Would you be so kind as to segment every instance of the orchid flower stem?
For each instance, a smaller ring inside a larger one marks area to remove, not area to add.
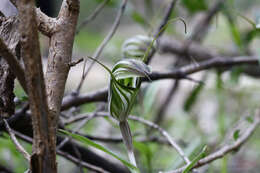
[[[135,159],[133,147],[132,141],[132,137],[129,125],[127,121],[127,120],[120,122],[119,124],[122,136],[124,143],[126,146],[130,163],[137,167],[136,161]]]

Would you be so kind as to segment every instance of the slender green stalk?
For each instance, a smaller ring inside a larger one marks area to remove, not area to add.
[[[137,167],[136,161],[134,153],[133,145],[132,141],[132,137],[129,125],[127,121],[123,121],[119,123],[119,125],[121,132],[124,143],[127,149],[129,159],[131,164],[132,164]]]

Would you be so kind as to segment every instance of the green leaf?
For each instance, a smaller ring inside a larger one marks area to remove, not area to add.
[[[189,111],[190,111],[192,107],[197,100],[198,97],[204,86],[203,82],[202,84],[201,82],[200,84],[196,86],[197,87],[193,89],[191,93],[186,100],[184,106],[184,110],[188,112]]]
[[[194,13],[200,11],[206,10],[208,8],[206,3],[205,0],[182,0],[182,2],[187,9],[192,13]]]
[[[120,1],[118,0],[108,0],[110,1],[106,4],[109,5],[107,6],[114,7],[120,3]],[[94,0],[98,3],[100,3],[104,2],[104,0]]]
[[[238,46],[240,49],[242,54],[244,48],[242,43],[241,36],[243,34],[241,34],[237,25],[236,18],[237,15],[239,15],[236,11],[231,9],[231,8],[226,6],[223,10],[223,13],[227,19],[227,20],[231,34],[233,40],[237,47]]]
[[[70,136],[76,140],[81,142],[86,145],[91,146],[108,154],[112,156],[123,163],[126,166],[131,169],[138,171],[138,168],[137,168],[127,161],[126,161],[110,151],[102,146],[92,141],[85,137],[75,134],[69,132],[61,129],[59,129],[59,132],[63,133]]]
[[[133,11],[131,15],[132,19],[136,22],[143,26],[147,26],[148,24],[146,20],[141,14],[136,11]]]
[[[150,150],[150,145],[145,144],[141,142],[134,141],[133,143],[135,148],[139,151],[141,156],[143,156],[143,157],[142,161],[145,163],[149,170],[149,172],[152,172],[152,161],[153,153],[151,149]]]
[[[198,161],[206,156],[206,152],[207,146],[204,146],[202,150],[191,162],[185,169],[183,172],[184,173],[189,173],[189,172]]]
[[[231,81],[230,79],[231,84],[238,84],[239,80],[239,78],[242,72],[243,72],[243,68],[241,67],[235,67],[233,68],[232,68],[231,72],[230,76],[231,74],[230,78],[231,76]]]
[[[19,86],[20,87],[15,88],[14,92],[16,97],[21,101],[27,101],[28,99],[28,97],[24,90]]]
[[[238,28],[234,23],[230,23],[229,27],[230,25],[230,29],[232,36],[232,37],[235,43],[239,48],[243,48],[242,41],[240,35],[241,37],[241,34]]]
[[[240,130],[239,129],[235,130],[235,132],[233,133],[233,137],[235,141],[239,138],[240,134]]]
[[[252,116],[248,116],[247,118],[246,116],[246,120],[250,123],[252,124],[254,121],[254,120]]]
[[[28,100],[28,96],[23,96],[20,98],[18,99],[23,102],[23,101],[27,101]]]
[[[259,37],[260,35],[260,28],[256,28],[258,29],[252,29],[248,31],[246,31],[246,32],[242,34],[243,42],[247,47],[254,39]]]

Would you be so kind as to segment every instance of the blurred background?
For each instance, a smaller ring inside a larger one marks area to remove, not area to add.
[[[149,83],[144,83],[133,110],[132,114],[152,121],[156,120],[159,125],[170,133],[173,138],[179,143],[190,158],[196,156],[204,145],[209,146],[209,151],[213,151],[221,146],[225,142],[226,134],[236,126],[237,121],[243,117],[253,115],[260,102],[260,74],[257,67],[251,71],[247,71],[242,67],[237,67],[227,70],[218,70],[214,69],[193,74],[191,78],[204,81],[200,84],[187,80],[179,80],[177,89],[173,92],[174,80],[160,80]],[[260,54],[259,30],[254,30],[251,24],[242,17],[248,18],[256,23],[260,22],[260,0],[226,0],[220,12],[213,17],[209,26],[207,34],[200,45],[205,46],[206,50],[222,55],[243,55]],[[126,39],[136,35],[151,35],[159,24],[170,1],[166,0],[129,0],[126,10],[116,33],[99,58],[101,62],[111,68],[122,56],[121,46]],[[183,164],[182,160],[172,147],[168,145],[156,131],[152,131],[141,124],[130,121],[131,128],[134,135],[134,144],[138,159],[138,163],[143,173],[152,173],[176,169]],[[77,33],[74,44],[73,60],[92,55],[109,31],[115,19],[121,0],[111,0],[97,17]],[[240,150],[199,169],[201,172],[214,173],[258,173],[260,169],[260,128]],[[170,18],[182,17],[187,25],[187,31],[185,35],[183,23],[178,21],[170,24],[161,40],[169,39],[181,43],[192,35],[194,29],[198,23],[208,11],[215,1],[211,0],[179,0]],[[7,135],[3,133],[0,139],[0,162],[8,166],[17,173],[24,172],[28,166]],[[80,132],[94,136],[109,137],[120,137],[120,132],[115,122],[107,119],[97,118],[90,121]],[[109,74],[96,63],[88,75],[80,92],[87,93],[108,86]],[[153,71],[165,71],[176,68],[175,62],[179,59],[178,55],[160,50],[161,46],[150,64]],[[65,96],[72,93],[76,88],[81,78],[84,63],[80,63],[71,69],[66,86]],[[103,0],[81,0],[79,25],[87,18]],[[62,0],[43,0],[36,3],[49,16],[56,17]],[[79,168],[72,163],[58,156],[59,172],[79,172]],[[126,159],[126,152],[122,143],[100,143]],[[0,10],[7,16],[16,14],[15,8],[11,6],[7,0],[0,0]],[[43,64],[46,65],[49,42],[47,37],[40,35]],[[83,105],[77,109],[77,113],[92,112],[103,103],[92,103]],[[21,98],[25,96],[18,84],[15,91],[16,97]],[[152,141],[141,141],[145,135],[158,140]],[[197,63],[196,57],[192,57],[188,63]],[[28,144],[21,141],[28,151],[32,147]],[[78,124],[72,124],[70,128],[74,127]],[[99,155],[105,155],[101,151]],[[160,115],[161,119],[156,118]]]

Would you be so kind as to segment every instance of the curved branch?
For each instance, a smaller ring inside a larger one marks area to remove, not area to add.
[[[11,139],[15,145],[17,150],[21,153],[28,162],[30,162],[30,157],[31,157],[30,155],[23,147],[19,142],[15,136],[14,132],[13,131],[10,127],[6,119],[3,119],[6,129],[9,134]]]
[[[108,88],[104,88],[87,94],[77,95],[69,95],[65,97],[64,97],[62,105],[61,110],[65,110],[70,108],[70,107],[82,105],[82,104],[92,102],[99,102],[106,101],[108,95],[107,90],[108,92]]]
[[[52,34],[57,31],[57,20],[54,18],[52,18],[43,13],[40,9],[41,8],[35,8],[36,12],[36,18],[38,30],[43,34],[49,37],[51,37]]]
[[[58,152],[57,150],[57,154],[60,154],[65,158],[75,163],[79,163],[78,155],[77,154],[73,148],[76,147],[76,149],[80,152],[81,156],[81,165],[87,168],[90,168],[89,166],[93,165],[94,167],[91,168],[97,167],[104,169],[104,170],[112,173],[116,172],[125,173],[130,173],[130,171],[119,162],[114,162],[109,159],[98,154],[87,148],[80,145],[79,144],[72,141],[68,141]],[[31,143],[32,139],[32,132],[31,119],[31,115],[30,115],[23,112],[14,115],[7,119],[8,123],[13,130],[15,130],[15,134],[20,138],[25,141]],[[65,138],[61,136],[57,136],[57,145],[59,145]],[[4,131],[6,130],[3,121],[0,121],[0,131]],[[19,132],[20,134],[16,133]],[[21,136],[22,133],[22,138]]]
[[[257,65],[258,63],[258,58],[253,56],[240,56],[238,57],[228,58],[220,57],[216,57],[209,60],[200,62],[201,63],[192,64],[184,66],[172,71],[166,72],[153,72],[150,76],[150,78],[153,80],[170,79],[180,79],[186,76],[194,73],[212,68],[217,68],[230,67],[236,65]],[[144,81],[148,81],[148,79],[144,79]]]
[[[184,66],[172,71],[166,72],[152,72],[150,76],[151,80],[172,79],[184,79],[189,75],[194,73],[212,68],[218,68],[229,67],[237,65],[245,65],[243,64],[252,65],[257,65],[258,63],[258,58],[253,56],[242,56],[238,57],[228,58],[219,57],[213,58],[209,60],[200,62],[201,63],[196,64],[192,64]],[[65,110],[71,107],[76,106],[83,105],[81,104],[92,102],[99,102],[106,101],[107,99],[107,88],[105,88],[92,92],[88,94],[72,96],[71,95],[67,96],[63,99],[62,110]],[[147,81],[149,80],[144,78],[143,81]]]
[[[233,144],[229,144],[225,145],[221,148],[213,153],[202,159],[198,161],[196,165],[192,168],[196,168],[201,167],[214,161],[221,158],[227,154],[238,149],[239,148],[252,136],[255,130],[256,130],[260,123],[260,111],[258,110],[255,115],[254,117],[254,121],[250,126]],[[170,171],[166,173],[180,173],[187,167],[183,167],[176,170]]]
[[[136,121],[154,129],[158,130],[161,134],[170,144],[179,154],[188,165],[190,162],[190,160],[185,155],[183,151],[179,145],[173,139],[168,133],[168,132],[163,129],[156,124],[154,124],[154,123],[139,117],[130,115],[128,118],[130,120]],[[84,119],[88,118],[88,120],[90,120],[97,117],[110,117],[108,112],[96,112],[94,116],[90,114],[85,114],[77,116],[72,117],[70,121],[69,119],[66,123],[68,123],[66,124],[78,121]]]
[[[57,21],[55,18],[52,18],[43,13],[40,9],[35,7],[36,18],[38,30],[43,34],[50,37],[55,31],[57,29],[56,25]],[[13,5],[17,8],[18,6],[19,1],[15,0],[10,0]]]

